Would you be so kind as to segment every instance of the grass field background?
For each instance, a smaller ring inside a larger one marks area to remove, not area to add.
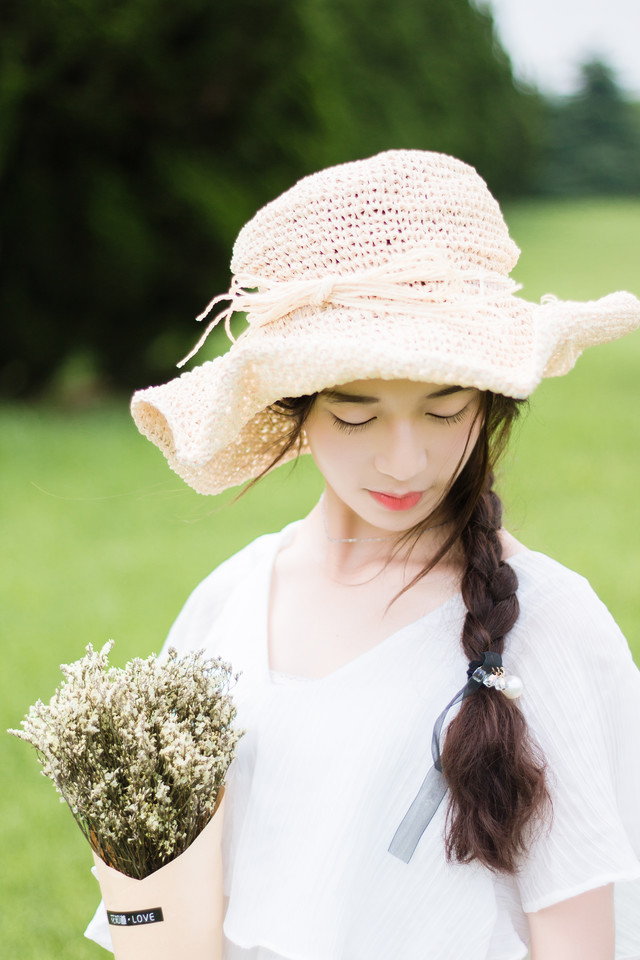
[[[81,656],[87,643],[115,639],[114,661],[158,650],[169,626],[192,587],[221,560],[259,534],[305,514],[322,488],[309,458],[270,477],[239,502],[199,497],[171,474],[159,452],[138,435],[129,419],[126,398],[115,398],[91,409],[58,410],[42,406],[0,410],[0,519],[2,539],[0,598],[3,637],[1,727],[15,726],[32,701],[49,698],[60,678],[58,665]],[[640,663],[640,498],[637,491],[640,460],[640,333],[586,353],[570,376],[541,385],[500,472],[509,528],[532,548],[541,549],[588,576],[622,626]],[[98,886],[89,874],[90,852],[65,806],[58,804],[52,786],[39,775],[35,756],[27,745],[0,735],[3,786],[0,810],[4,845],[0,881],[0,942],[2,955],[20,960],[87,960],[107,955],[81,935],[98,899]],[[524,252],[514,275],[524,286],[521,296],[536,300],[547,291],[568,299],[588,299],[625,287],[639,295],[640,201],[523,203],[506,210],[511,232]]]

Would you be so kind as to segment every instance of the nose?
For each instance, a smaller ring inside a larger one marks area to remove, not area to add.
[[[381,438],[381,444],[374,457],[374,466],[378,472],[399,482],[405,482],[419,475],[427,465],[427,453],[424,443],[424,436],[420,436],[421,432],[411,421],[398,421],[390,426],[384,437]]]

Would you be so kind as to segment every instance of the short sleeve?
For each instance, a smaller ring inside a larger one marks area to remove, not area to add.
[[[613,618],[584,579],[549,560],[551,566],[542,582],[531,583],[527,570],[515,565],[522,586],[521,615],[511,635],[505,660],[510,671],[520,674],[526,690],[520,703],[532,733],[546,758],[553,809],[550,825],[539,833],[518,875],[518,886],[524,911],[533,912],[596,887],[615,882],[618,931],[617,957],[640,957],[640,677],[627,644]]]

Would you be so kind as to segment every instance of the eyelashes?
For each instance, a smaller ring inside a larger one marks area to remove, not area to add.
[[[377,418],[373,417],[364,422],[352,423],[338,418],[335,414],[331,414],[335,427],[345,433],[353,433],[365,428],[370,424],[374,422]],[[465,419],[468,408],[467,404],[462,410],[455,414],[446,416],[442,416],[435,414],[427,414],[427,416],[443,424],[454,424],[462,422]]]
[[[346,433],[352,433],[362,429],[375,420],[375,417],[363,422],[357,423],[351,423],[340,419],[333,414],[332,414],[334,425],[340,430]]]
[[[429,415],[436,418],[436,419],[448,424],[459,423],[465,418],[467,409],[466,407],[459,412],[455,414],[447,416],[440,416],[433,414]]]

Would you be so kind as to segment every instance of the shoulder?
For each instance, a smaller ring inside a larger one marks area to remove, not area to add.
[[[500,534],[503,558],[516,572],[518,579],[518,597],[521,608],[526,609],[538,602],[543,602],[547,605],[557,603],[570,605],[572,601],[579,597],[583,600],[587,598],[588,602],[601,603],[586,578],[545,554],[529,549],[505,530],[501,530]]]
[[[210,602],[220,595],[225,596],[245,577],[249,577],[276,553],[282,539],[284,531],[262,535],[255,539],[223,562],[198,584],[187,602],[194,602],[205,603]]]
[[[504,529],[500,533],[503,559],[514,569],[518,577],[518,598],[522,604],[523,599],[531,600],[538,594],[544,593],[548,597],[552,594],[562,597],[570,597],[576,593],[589,594],[595,599],[598,599],[586,578],[543,553],[529,549]]]
[[[569,599],[575,595],[588,596],[598,601],[597,596],[585,577],[543,553],[527,549],[523,549],[510,555],[507,560],[518,576],[518,595],[521,600],[533,600],[536,596],[555,597]]]
[[[558,620],[565,628],[568,623],[581,622],[590,617],[595,617],[600,621],[604,619],[614,624],[613,618],[588,581],[585,577],[543,553],[524,549],[507,559],[518,576],[518,595],[521,611],[521,618],[525,620],[542,619],[548,627],[550,621]]]
[[[229,600],[238,591],[242,591],[243,595],[250,595],[252,581],[263,573],[272,562],[292,524],[281,531],[260,536],[223,562],[198,584],[188,598],[169,632],[163,651],[172,645],[180,653],[199,646]]]
[[[526,662],[530,669],[538,668],[549,676],[553,675],[577,678],[597,675],[599,671],[614,672],[614,664],[623,671],[635,671],[629,647],[615,620],[586,578],[546,555],[525,549],[507,560],[517,574],[520,614],[509,636],[508,647],[518,660]]]

